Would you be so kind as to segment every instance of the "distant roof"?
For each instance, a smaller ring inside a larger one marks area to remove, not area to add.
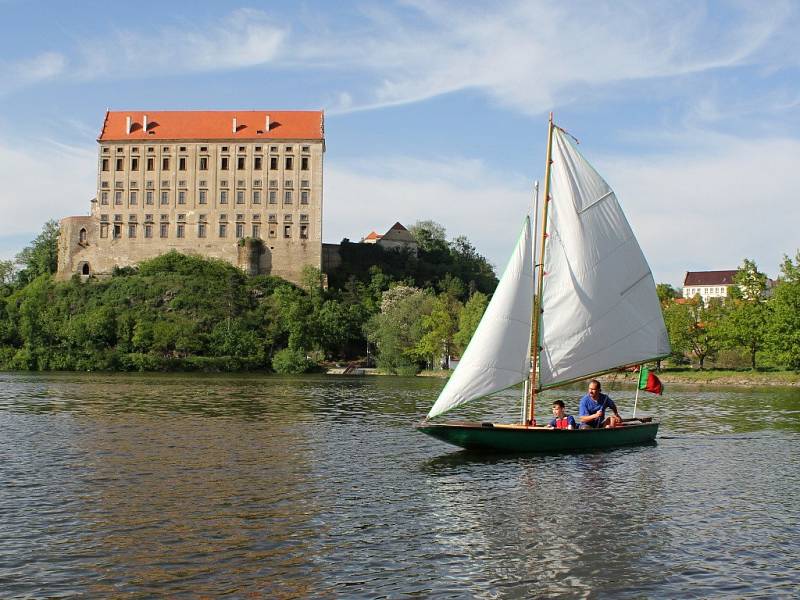
[[[722,271],[711,271],[687,272],[684,281],[684,286],[721,285],[733,285],[737,270],[726,270]]]
[[[415,244],[417,243],[406,228],[397,221],[381,238],[381,242],[387,241],[400,242],[407,244]]]
[[[213,140],[324,140],[324,113],[320,111],[286,111],[248,110],[244,111],[108,111],[98,141]],[[128,117],[130,117],[130,132],[128,132]]]
[[[372,231],[363,239],[366,240],[371,240],[375,239],[376,240],[381,238],[382,236],[374,231]]]

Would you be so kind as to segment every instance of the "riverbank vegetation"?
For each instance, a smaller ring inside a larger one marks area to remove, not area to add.
[[[325,276],[316,269],[307,269],[299,286],[272,276],[250,277],[227,263],[173,252],[130,268],[119,269],[107,279],[55,281],[57,225],[51,221],[14,262],[0,260],[0,369],[41,370],[197,370],[208,371],[273,370],[279,372],[302,372],[332,363],[377,366],[382,372],[408,374],[446,366],[448,357],[463,353],[498,282],[489,264],[463,236],[449,242],[441,225],[427,221],[409,228],[420,246],[417,254],[344,241],[341,247],[342,265]],[[728,368],[736,370],[722,377],[741,380],[743,368],[779,380],[779,370],[800,371],[800,251],[793,260],[785,256],[776,286],[769,288],[767,278],[750,259],[743,262],[729,297],[704,303],[699,297],[684,300],[670,285],[659,284],[658,289],[673,354],[661,363],[681,381],[697,370]]]

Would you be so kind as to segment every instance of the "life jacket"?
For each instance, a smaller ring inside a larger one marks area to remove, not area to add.
[[[569,426],[569,416],[566,416],[562,418],[555,418],[555,427],[558,429],[567,429]]]

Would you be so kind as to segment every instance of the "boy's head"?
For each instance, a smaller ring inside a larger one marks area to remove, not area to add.
[[[554,416],[559,418],[563,417],[565,408],[564,402],[560,400],[553,401],[552,409]]]

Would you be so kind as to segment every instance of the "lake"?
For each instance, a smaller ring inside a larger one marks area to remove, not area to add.
[[[470,454],[417,433],[413,426],[428,410],[445,381],[426,378],[168,374],[0,373],[0,597],[209,598],[512,598],[551,597],[624,598],[797,597],[800,570],[800,389],[666,387],[665,396],[640,395],[639,412],[662,418],[657,444],[601,452],[519,456]],[[457,418],[516,420],[520,390],[510,390],[453,413]],[[583,387],[547,392],[536,415],[544,419],[554,398],[564,398],[570,413],[576,413]],[[627,417],[632,413],[634,390],[610,383],[603,386]]]

